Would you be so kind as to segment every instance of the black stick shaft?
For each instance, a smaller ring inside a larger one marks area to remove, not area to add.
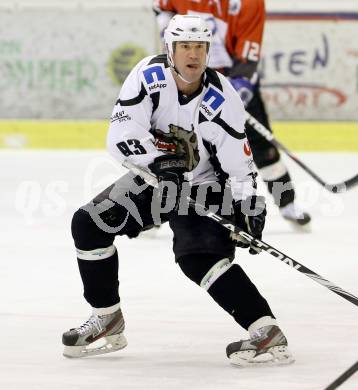
[[[305,164],[290,152],[283,144],[276,140],[271,132],[267,129],[258,121],[252,116],[248,113],[246,113],[246,118],[249,124],[261,135],[279,149],[286,153],[291,159],[305,171],[314,179],[327,190],[333,193],[339,193],[350,189],[358,184],[358,174],[351,178],[345,181],[338,183],[334,184],[330,184],[326,182],[322,179]]]
[[[327,387],[326,386],[325,390],[334,390],[338,387],[343,383],[356,372],[357,372],[358,368],[358,360],[356,363],[343,373],[333,382]]]
[[[189,198],[189,205],[197,209],[200,208],[203,214],[219,223],[226,228],[240,235],[247,240],[268,253],[274,257],[300,272],[340,296],[357,306],[358,306],[358,297],[354,296],[321,276],[297,261],[265,242],[261,240],[256,239],[248,233],[235,226],[228,220],[223,217],[211,212],[209,209]]]
[[[251,243],[265,251],[274,257],[305,275],[355,305],[358,306],[358,298],[342,289],[295,260],[263,241],[256,239],[248,233],[236,226],[229,220],[211,211],[202,204],[198,203],[188,196],[187,199],[190,207],[196,210],[196,212],[200,211],[203,215],[212,219],[227,229],[238,234]],[[134,173],[140,176],[149,184],[156,187],[158,183],[156,177],[150,172],[127,161],[123,161],[123,165]]]

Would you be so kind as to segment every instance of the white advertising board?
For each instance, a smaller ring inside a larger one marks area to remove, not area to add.
[[[107,119],[110,115],[123,80],[135,63],[146,55],[155,54],[158,41],[154,17],[150,7],[120,7],[102,5],[101,7],[18,7],[0,8],[0,118]],[[293,120],[358,120],[358,14],[350,11],[340,14],[314,12],[314,14],[280,12],[275,10],[269,12],[266,25],[261,68],[263,94],[272,119]]]
[[[155,53],[156,36],[154,18],[150,10],[136,9],[55,9],[47,9],[36,8],[30,9],[0,11],[0,118],[57,118],[61,119],[72,118],[109,118],[118,95],[123,80],[133,66],[143,57]]]
[[[300,19],[267,20],[261,65],[263,94],[269,110],[273,118],[289,120],[358,120],[358,46],[356,38],[358,34],[358,20],[323,20],[323,14],[311,18],[307,16]]]

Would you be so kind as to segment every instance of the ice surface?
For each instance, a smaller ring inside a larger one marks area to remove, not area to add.
[[[236,260],[241,264],[268,300],[288,338],[296,363],[287,367],[240,369],[230,366],[225,355],[225,348],[228,343],[245,336],[245,332],[202,290],[185,277],[174,262],[171,250],[171,233],[166,226],[159,231],[155,239],[144,237],[134,240],[122,238],[116,240],[120,258],[120,291],[127,328],[128,347],[120,352],[86,359],[70,360],[62,356],[61,333],[83,322],[91,312],[84,300],[70,233],[71,216],[74,211],[116,178],[123,171],[105,152],[1,151],[0,160],[1,171],[0,212],[1,223],[0,308],[1,321],[0,388],[8,390],[156,389],[283,390],[323,389],[358,359],[358,308],[352,304],[265,253],[255,257],[238,250]],[[334,195],[324,190],[295,165],[288,161],[298,192],[299,201],[313,214],[312,233],[297,233],[280,216],[271,202],[264,240],[358,297],[358,262],[357,247],[358,187],[344,194]],[[300,157],[323,178],[332,183],[346,179],[357,173],[358,154],[321,153],[299,153]],[[342,385],[341,389],[358,389],[358,373]]]

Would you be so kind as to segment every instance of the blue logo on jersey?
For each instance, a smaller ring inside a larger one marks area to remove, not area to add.
[[[210,87],[204,96],[203,101],[205,102],[209,102],[207,101],[212,100],[210,104],[209,105],[213,110],[217,110],[222,104],[225,100],[225,98],[218,92],[212,88]]]
[[[155,81],[165,80],[165,76],[163,70],[161,66],[153,66],[143,71],[144,76],[147,83],[148,84],[150,84],[154,82]],[[158,80],[154,80],[154,75],[156,75],[156,79]]]

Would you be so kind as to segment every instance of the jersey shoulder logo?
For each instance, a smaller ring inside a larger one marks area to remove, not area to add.
[[[229,0],[229,15],[236,15],[240,12],[241,6],[241,0]]]
[[[165,75],[162,66],[158,65],[154,65],[147,68],[143,71],[143,75],[146,83],[148,87],[149,91],[165,88],[168,84],[162,81],[165,81]]]
[[[209,87],[204,96],[200,107],[202,111],[203,114],[209,119],[211,119],[217,112],[222,105],[224,103],[225,99],[221,92],[217,90],[212,87]]]

